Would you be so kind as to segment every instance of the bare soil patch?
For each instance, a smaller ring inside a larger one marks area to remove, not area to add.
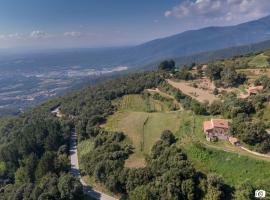
[[[211,91],[204,89],[192,87],[191,84],[193,82],[187,81],[178,81],[180,82],[173,81],[169,79],[167,79],[167,82],[174,87],[180,90],[185,94],[189,96],[190,96],[198,101],[203,103],[209,101],[207,102],[212,103],[213,101],[218,99]]]

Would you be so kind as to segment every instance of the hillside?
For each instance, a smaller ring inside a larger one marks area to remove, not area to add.
[[[269,105],[270,87],[270,51],[265,51],[217,61],[176,69],[173,61],[162,62],[156,71],[131,74],[98,84],[51,100],[16,117],[0,120],[0,199],[20,198],[37,200],[42,198],[57,199],[85,199],[81,183],[69,174],[70,165],[68,150],[71,133],[75,130],[78,136],[78,150],[81,174],[89,185],[120,197],[127,197],[132,200],[143,199],[168,199],[172,197],[186,199],[208,199],[214,194],[220,199],[229,199],[243,191],[242,187],[249,187],[248,195],[253,195],[255,187],[267,190],[269,184],[270,138],[267,131],[270,127]],[[230,136],[238,139],[237,145],[225,139],[205,140],[208,136],[203,130],[204,121],[216,118],[230,121]],[[258,86],[259,90],[251,94],[248,89]],[[212,101],[206,101],[206,95],[213,97]],[[62,115],[55,115],[54,110],[58,110]],[[166,190],[169,184],[173,190]],[[192,91],[185,90],[192,87]],[[252,182],[248,181],[252,177]]]
[[[203,52],[207,52],[217,50],[233,47],[253,44],[268,40],[270,39],[270,16],[269,16],[253,21],[233,26],[222,27],[208,27],[196,30],[192,30],[163,38],[156,39],[139,45],[123,47],[91,49],[87,48],[80,49],[58,50],[53,50],[32,52],[21,54],[12,54],[12,56],[1,56],[0,60],[1,68],[6,69],[9,67],[16,68],[18,66],[25,67],[32,69],[47,67],[60,66],[62,67],[66,65],[88,67],[90,66],[95,69],[100,67],[100,66],[109,68],[121,65],[134,66],[138,67],[165,59],[171,58],[182,57],[193,55]],[[13,61],[17,61],[20,60],[19,65],[14,65]],[[36,65],[29,68],[29,64],[30,63],[36,64]],[[9,63],[13,63],[11,67]]]
[[[178,65],[207,62],[212,60],[229,58],[233,56],[264,50],[270,48],[269,22],[270,16],[261,19],[234,26],[222,27],[209,27],[197,30],[191,30],[175,35],[150,41],[139,45],[133,46],[91,49],[92,48],[38,50],[21,53],[10,51],[1,50],[0,55],[0,116],[8,114],[15,114],[54,96],[60,95],[89,83],[94,83],[101,79],[110,78],[120,75],[140,70],[141,71],[155,69],[159,62],[165,59],[173,58]]]

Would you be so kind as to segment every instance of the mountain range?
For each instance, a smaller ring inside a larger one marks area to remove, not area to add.
[[[233,26],[219,27],[209,27],[201,29],[188,31],[175,35],[150,41],[136,46],[122,47],[117,48],[83,49],[56,50],[22,55],[16,57],[0,58],[0,68],[2,69],[6,68],[9,69],[13,67],[31,67],[44,69],[48,70],[50,67],[61,66],[80,66],[89,68],[112,67],[122,65],[132,67],[143,67],[150,64],[156,63],[164,59],[175,58],[181,58],[181,60],[185,61],[184,57],[189,57],[195,55],[199,55],[205,52],[231,48],[259,43],[263,45],[262,41],[270,40],[270,16],[266,16],[266,17],[256,20]],[[270,47],[264,45],[264,48],[270,48]],[[13,64],[6,61],[13,61]]]

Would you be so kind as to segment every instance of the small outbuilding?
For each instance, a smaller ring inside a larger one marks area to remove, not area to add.
[[[240,146],[240,143],[238,139],[234,137],[230,136],[228,139],[231,144],[235,146]]]
[[[263,86],[253,86],[255,87],[250,87],[248,88],[248,92],[250,96],[253,95],[257,95],[259,93],[263,90]]]

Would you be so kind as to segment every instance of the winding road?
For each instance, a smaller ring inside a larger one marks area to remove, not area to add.
[[[101,200],[116,200],[115,198],[103,193],[92,189],[82,178],[80,174],[78,158],[77,151],[77,135],[75,131],[73,131],[70,140],[70,150],[69,150],[71,158],[71,174],[78,178],[83,186],[83,189],[84,193],[96,199]]]

